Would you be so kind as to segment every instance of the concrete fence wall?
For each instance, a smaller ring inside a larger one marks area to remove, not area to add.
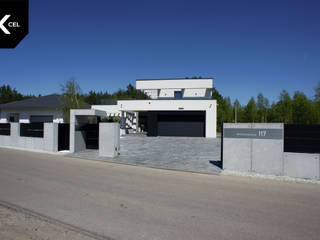
[[[264,174],[311,179],[319,179],[320,171],[320,154],[288,153],[284,151],[284,128],[282,123],[225,123],[223,130],[223,168],[227,170],[245,172],[252,172]]]
[[[44,134],[43,138],[33,137],[20,137],[20,123],[11,123],[11,128],[10,126],[11,131],[10,136],[6,136],[0,135],[0,146],[7,147],[11,147],[23,149],[43,151],[50,152],[58,152],[58,123],[44,123]]]

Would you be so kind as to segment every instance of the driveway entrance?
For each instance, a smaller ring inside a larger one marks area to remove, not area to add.
[[[212,139],[208,138],[188,137],[148,137],[141,134],[130,134],[120,138],[120,156],[113,158],[98,157],[98,151],[87,150],[82,152],[74,153],[73,156],[90,159],[103,160],[136,165],[143,165],[153,167],[166,168],[199,172],[210,173],[217,173],[221,171],[220,150],[220,138]]]

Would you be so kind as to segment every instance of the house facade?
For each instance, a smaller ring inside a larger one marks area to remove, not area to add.
[[[212,94],[213,79],[209,78],[203,79],[140,79],[136,80],[136,88],[147,94],[151,98],[148,100],[119,100],[116,105],[93,105],[91,109],[105,111],[107,116],[120,116],[122,120],[121,124],[123,134],[124,130],[131,129],[135,132],[146,132],[148,136],[183,136],[216,138],[216,110],[217,106],[216,101],[211,98]]]
[[[63,123],[63,114],[61,102],[61,97],[56,94],[50,95],[18,101],[12,102],[5,104],[0,104],[0,123],[5,123],[14,122],[23,123],[44,122],[51,123],[49,122],[58,123]]]

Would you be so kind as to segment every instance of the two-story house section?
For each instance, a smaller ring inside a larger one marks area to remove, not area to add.
[[[198,79],[194,79],[182,78],[180,79],[136,79],[136,88],[144,92],[152,99],[211,99],[212,90],[213,84],[213,78]]]
[[[92,105],[93,109],[105,111],[107,115],[119,115],[125,123],[125,128],[122,124],[122,130],[127,130],[131,129],[135,132],[146,132],[148,136],[175,136],[216,138],[216,129],[217,107],[216,100],[212,99],[213,78],[204,78],[202,79],[140,79],[136,80],[136,88],[146,93],[151,98],[146,100],[119,100],[116,105]]]

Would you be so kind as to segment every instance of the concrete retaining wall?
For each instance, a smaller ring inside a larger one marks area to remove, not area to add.
[[[319,179],[320,181],[320,154],[298,153],[291,153],[285,152],[284,155],[284,175],[294,177],[310,179]]]
[[[283,123],[225,123],[223,131],[223,168],[227,170],[245,172],[253,172],[263,174],[283,176],[311,179],[319,179],[320,171],[320,154],[287,153],[283,151],[284,147],[283,127]]]
[[[11,123],[11,136],[4,136],[0,135],[0,146],[8,147],[12,147],[30,150],[34,150],[50,152],[58,152],[58,123],[44,123],[44,138],[30,137],[20,137],[20,123]]]

